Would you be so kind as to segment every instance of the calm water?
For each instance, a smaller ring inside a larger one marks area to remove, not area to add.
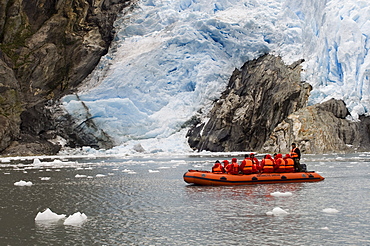
[[[263,184],[251,186],[225,187],[200,187],[187,185],[181,176],[189,169],[197,169],[210,170],[213,162],[222,157],[150,158],[121,159],[117,158],[74,159],[52,162],[42,159],[43,165],[29,165],[32,161],[13,161],[9,163],[0,162],[0,245],[370,245],[370,154],[344,155],[306,156],[304,162],[308,164],[308,169],[317,171],[326,178],[323,182],[294,184]],[[88,220],[80,226],[64,226],[63,222],[55,223],[35,223],[35,216],[49,207],[54,213],[70,215],[76,212],[86,213]],[[269,216],[265,213],[276,207],[280,207],[290,213],[283,216]],[[31,187],[18,187],[13,183],[21,180],[33,182]],[[288,197],[276,197],[269,195],[276,191],[293,193]],[[326,208],[338,209],[339,213],[326,213],[322,211]],[[41,180],[41,177],[50,177],[50,180]],[[75,175],[87,175],[80,178]],[[96,177],[102,173],[104,177]]]

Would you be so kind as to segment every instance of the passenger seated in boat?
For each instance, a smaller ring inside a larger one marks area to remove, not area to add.
[[[226,172],[225,171],[225,170],[221,163],[217,160],[212,168],[212,172],[215,173],[221,174]]]
[[[239,173],[239,166],[237,162],[237,158],[232,158],[232,162],[227,165],[226,167],[226,171],[228,174],[232,174],[235,175]]]
[[[247,154],[241,164],[239,168],[240,172],[243,174],[249,174],[256,173],[258,172],[257,167],[257,166],[251,157]],[[256,159],[255,157],[254,159]]]
[[[261,162],[261,164],[262,172],[267,173],[272,173],[274,170],[274,161],[271,156],[271,155],[267,154],[269,155],[265,155]]]
[[[222,161],[225,172],[226,170],[226,168],[229,163],[227,160],[223,160],[225,161]]]
[[[259,161],[255,156],[254,153],[251,153],[250,155],[250,159],[252,160],[256,167],[256,170],[259,172],[261,169]]]
[[[294,165],[294,161],[290,156],[289,154],[286,154],[284,158],[283,158],[285,162],[285,172],[294,172],[295,170]]]
[[[285,162],[283,158],[282,159],[282,154],[278,154],[275,156],[274,163],[275,163],[274,168],[274,172],[276,172],[281,173],[286,172],[285,166]]]

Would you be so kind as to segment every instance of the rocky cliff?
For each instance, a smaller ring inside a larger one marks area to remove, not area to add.
[[[345,104],[342,100],[332,99],[323,103],[307,107],[299,110],[290,115],[277,126],[270,135],[269,139],[265,143],[261,150],[265,152],[275,153],[276,152],[288,152],[291,142],[296,142],[304,153],[345,153],[357,151],[368,151],[370,148],[370,117],[361,116],[359,121],[356,122],[346,119],[349,114]]]
[[[236,151],[259,150],[267,139],[274,128],[290,114],[306,106],[311,86],[300,81],[301,61],[289,66],[285,65],[281,58],[270,55],[265,55],[257,59],[246,63],[240,70],[236,69],[233,74],[226,89],[218,100],[211,111],[209,120],[193,128],[189,133],[189,143],[191,147],[199,150],[220,151]]]
[[[215,103],[206,122],[198,122],[188,133],[188,142],[191,147],[200,151],[204,150],[215,151],[260,151],[273,153],[278,152],[288,152],[291,142],[297,142],[302,151],[309,153],[349,152],[357,150],[370,150],[369,136],[370,131],[369,118],[362,116],[360,122],[353,122],[346,119],[349,114],[344,102],[339,100],[331,100],[322,104],[307,107],[307,101],[311,87],[308,83],[301,82],[300,77],[301,68],[300,61],[286,66],[280,58],[270,55],[265,55],[257,59],[246,63],[240,70],[236,69],[233,74],[226,89]]]
[[[113,22],[123,9],[127,9],[133,4],[135,0],[97,0],[93,1],[77,0],[0,0],[0,152],[7,148],[8,153],[24,154],[55,153],[59,148],[49,141],[55,132],[73,138],[73,134],[78,135],[78,131],[58,124],[70,120],[65,115],[57,120],[49,118],[55,113],[50,106],[63,95],[72,91],[94,68],[102,55],[106,53],[113,38]],[[111,145],[109,139],[102,133],[104,144]],[[84,136],[77,136],[75,143],[83,141]],[[27,150],[35,147],[34,151]]]

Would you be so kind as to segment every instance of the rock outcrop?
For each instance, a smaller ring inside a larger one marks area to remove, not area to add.
[[[311,87],[307,84],[300,81],[300,61],[289,66],[285,65],[280,58],[269,55],[265,55],[255,60],[247,62],[240,70],[235,70],[229,82],[228,86],[214,106],[207,122],[196,122],[193,128],[188,133],[188,141],[191,147],[200,151],[204,150],[215,151],[256,151],[268,153],[288,153],[292,142],[296,142],[303,153],[331,153],[336,152],[347,153],[357,151],[370,151],[370,117],[360,116],[360,121],[352,121],[348,109],[343,101],[332,99],[318,105],[306,106]]]
[[[292,142],[296,142],[303,153],[331,153],[335,152],[344,153],[368,150],[370,149],[370,122],[368,117],[361,116],[359,122],[350,121],[345,118],[350,115],[343,100],[336,100],[332,99],[323,103],[304,108],[290,115],[276,127],[271,134],[269,139],[263,146],[262,151],[273,153],[281,152],[284,153],[289,152],[289,147]]]
[[[48,116],[53,112],[47,112],[48,106],[65,94],[71,92],[94,69],[101,57],[106,53],[113,38],[113,22],[123,9],[132,5],[136,0],[99,0],[93,1],[77,0],[73,1],[63,0],[0,0],[0,138],[0,152],[12,144],[13,148],[26,140],[27,144],[48,141],[44,134],[56,127]]]
[[[221,151],[247,151],[251,150],[255,151],[261,149],[263,145],[275,127],[289,115],[294,112],[306,106],[311,87],[309,84],[301,82],[300,78],[301,66],[299,61],[289,66],[285,65],[281,58],[270,55],[265,55],[257,59],[247,62],[240,70],[236,69],[233,74],[226,89],[214,106],[210,113],[210,118],[207,123],[201,123],[190,130],[188,134],[188,141],[191,147],[198,150]]]

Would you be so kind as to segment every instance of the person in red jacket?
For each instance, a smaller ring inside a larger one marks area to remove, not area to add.
[[[285,172],[285,162],[283,158],[282,159],[282,154],[277,154],[275,157],[274,161],[275,165],[274,168],[274,172],[277,172],[282,173],[280,172]]]
[[[212,172],[215,173],[221,174],[226,172],[225,171],[225,170],[221,163],[217,160],[212,168]]]
[[[284,158],[283,158],[285,162],[285,172],[293,172],[295,171],[294,162],[294,161],[289,154],[286,154]]]
[[[256,166],[253,161],[250,157],[249,155],[245,155],[245,157],[241,164],[239,168],[240,172],[242,172],[244,174],[250,174],[258,172]]]
[[[222,161],[224,169],[226,170],[227,165],[229,164],[228,160],[223,160],[225,161]]]
[[[232,162],[226,166],[226,171],[228,174],[232,174],[235,175],[239,173],[239,166],[237,162],[237,159],[236,158],[232,158]]]
[[[261,164],[262,171],[265,173],[270,173],[274,172],[274,161],[271,156],[271,155],[267,154],[269,155],[264,155],[266,156],[262,159]]]
[[[259,160],[255,157],[254,153],[251,153],[250,155],[250,159],[252,160],[256,167],[256,170],[259,172],[263,169],[261,168]]]

